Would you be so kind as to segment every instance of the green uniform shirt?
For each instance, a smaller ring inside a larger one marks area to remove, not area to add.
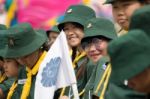
[[[77,79],[77,87],[78,87],[78,91],[80,93],[85,88],[85,85],[86,85],[85,77],[84,77],[84,72],[83,75],[80,75],[80,77]],[[84,62],[86,62],[87,61],[87,57],[86,56],[80,59],[77,63],[76,65],[77,65],[77,68],[74,69],[75,71],[76,75],[81,66],[84,65],[84,69],[86,69],[87,68],[87,63],[85,65]],[[73,92],[72,92],[72,88],[71,87],[66,87],[66,89],[65,89],[65,95],[70,96],[71,99],[73,99]],[[85,72],[85,71],[84,71]]]
[[[23,87],[27,78],[27,74],[26,67],[24,67],[20,69],[18,79],[18,85],[15,91],[12,96],[12,99],[20,99],[22,93]],[[34,99],[34,92],[36,77],[36,75],[33,75],[32,77],[31,86],[29,94],[28,99]]]
[[[8,93],[10,88],[15,80],[14,78],[7,78],[6,80],[1,83],[0,82],[0,87],[2,90],[5,96],[7,96]]]
[[[94,94],[98,96],[100,95],[101,90],[101,88],[99,92],[95,94],[96,93],[94,93],[97,88],[98,85],[101,79],[101,77],[102,77],[106,67],[106,63],[108,62],[108,57],[102,57],[104,58],[100,59],[97,65],[93,65],[94,69],[93,70],[90,78],[87,84],[86,83],[85,92],[83,98],[84,99],[92,99],[92,95]]]

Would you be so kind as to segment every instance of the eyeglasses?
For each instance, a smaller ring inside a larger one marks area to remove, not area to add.
[[[89,39],[82,43],[81,44],[81,45],[84,50],[88,50],[91,46],[92,45],[93,45],[97,48],[95,49],[99,49],[99,45],[102,43],[103,39],[99,38],[92,38],[94,39]]]

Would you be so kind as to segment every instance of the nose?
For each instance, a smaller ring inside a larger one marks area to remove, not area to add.
[[[5,62],[3,65],[4,69],[7,69],[7,64]]]
[[[120,17],[124,15],[124,13],[123,9],[119,9],[118,12],[117,16],[118,15]]]
[[[89,47],[89,52],[94,52],[96,50],[96,46],[94,44],[90,44]]]

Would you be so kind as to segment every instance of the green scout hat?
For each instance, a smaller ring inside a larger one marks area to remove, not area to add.
[[[117,84],[122,83],[126,80],[127,80],[135,76],[146,69],[146,68],[150,66],[150,60],[149,62],[150,56],[150,40],[144,32],[145,31],[137,30],[132,30],[134,31],[130,31],[129,34],[122,37],[116,39],[109,43],[108,50],[108,52],[110,56],[112,67],[112,73],[110,79],[110,81]]]
[[[92,37],[96,37],[99,36],[104,37],[109,39],[113,39],[117,38],[117,34],[115,30],[114,24],[109,20],[104,18],[94,18],[86,22],[85,27],[84,25],[85,29],[84,27],[85,33],[85,35],[81,42],[83,42],[87,39]]]
[[[146,35],[147,33],[150,38],[150,6],[146,6],[144,7],[143,7],[139,9],[136,11],[135,12],[132,17],[131,20],[130,27],[129,25],[129,30],[136,29],[143,29],[141,30],[145,31]]]
[[[18,24],[10,28],[6,31],[2,33],[0,33],[0,49],[2,49],[2,51],[0,51],[0,55],[3,51],[3,57],[6,58],[15,58],[25,56],[30,54],[35,51],[42,46],[47,39],[47,38],[46,34],[44,30],[36,30],[38,31],[33,30],[33,29],[30,24],[26,23],[21,23],[23,24]]]
[[[5,33],[5,31],[7,28],[5,25],[1,24],[0,25],[0,34],[3,33]],[[1,56],[3,56],[3,51],[4,50],[0,48],[0,51],[1,53],[2,52],[1,54],[0,52],[0,55]]]
[[[6,30],[7,28],[5,25],[1,24],[0,25],[0,30]]]
[[[95,13],[93,9],[87,6],[83,5],[73,5],[69,7],[65,13],[65,15],[63,21],[59,23],[61,24],[58,25],[59,30],[63,29],[64,23],[69,22],[75,22],[80,24],[84,26],[85,22],[90,19],[94,17],[96,17]]]
[[[48,36],[50,32],[55,32],[60,33],[59,29],[58,28],[56,24],[55,26],[53,26],[50,30],[46,31],[47,36]]]

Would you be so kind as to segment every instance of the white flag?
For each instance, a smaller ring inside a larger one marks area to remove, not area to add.
[[[68,86],[76,83],[76,79],[72,64],[71,58],[69,53],[69,49],[68,47],[65,33],[62,31],[54,43],[51,47],[40,66],[39,71],[36,78],[35,88],[34,99],[53,99],[54,93],[56,89]]]

